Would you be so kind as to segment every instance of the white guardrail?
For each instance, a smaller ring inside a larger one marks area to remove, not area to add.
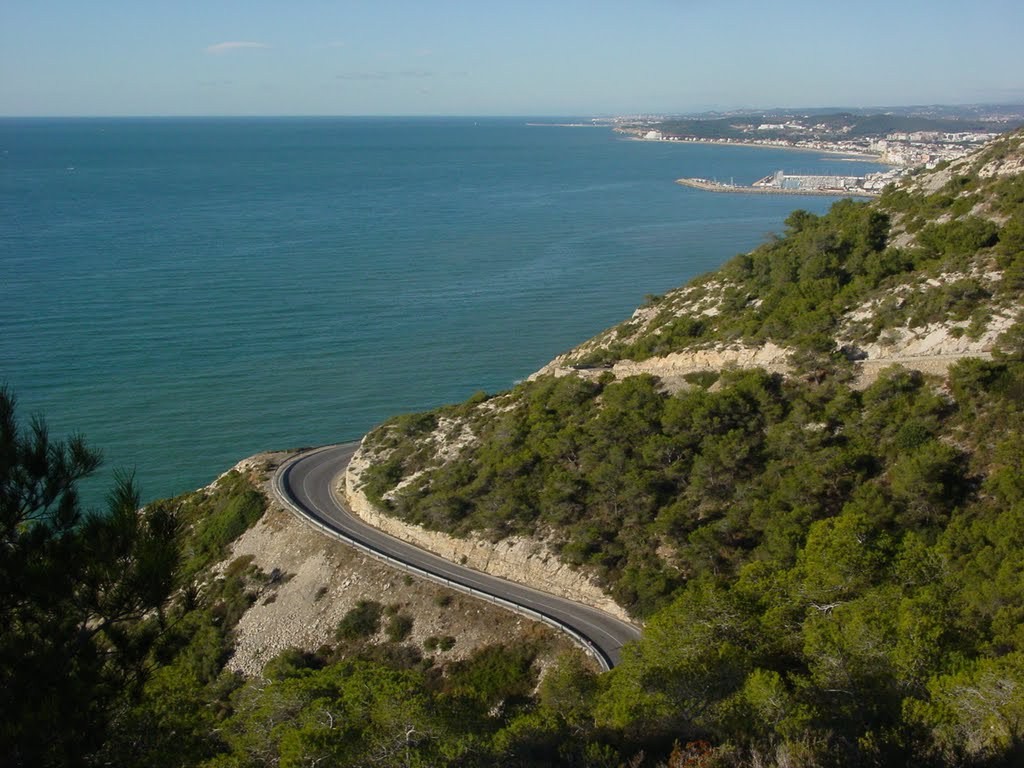
[[[566,634],[576,644],[595,659],[605,672],[612,668],[611,660],[596,644],[569,625],[556,618],[488,592],[461,583],[411,564],[407,563],[354,538],[314,517],[297,503],[284,485],[284,478],[291,466],[309,454],[321,449],[312,449],[288,460],[277,469],[274,476],[272,486],[279,499],[304,522],[325,534],[401,571],[412,574],[449,588],[502,607],[513,612],[544,623]]]

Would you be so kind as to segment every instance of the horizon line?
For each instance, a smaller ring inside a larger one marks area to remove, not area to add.
[[[203,119],[461,119],[579,118],[604,119],[627,117],[696,117],[707,114],[753,114],[810,110],[859,111],[930,108],[1011,108],[1024,109],[1024,101],[1018,102],[964,102],[900,104],[859,106],[839,105],[748,107],[709,107],[674,111],[670,110],[571,112],[452,113],[364,113],[356,114],[334,113],[263,113],[241,114],[222,113],[114,114],[0,114],[0,120],[97,120],[132,119],[136,120],[179,119],[192,120]]]

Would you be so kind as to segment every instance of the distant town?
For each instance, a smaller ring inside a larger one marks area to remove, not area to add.
[[[836,153],[894,166],[891,170],[859,176],[796,176],[776,170],[750,186],[721,183],[710,178],[680,179],[681,184],[716,191],[795,194],[818,194],[876,196],[889,184],[912,170],[954,160],[1004,132],[1024,124],[1024,105],[955,107],[903,107],[880,110],[781,110],[765,112],[710,113],[682,117],[646,115],[600,119],[593,122],[610,125],[615,131],[645,141],[708,143],[776,147]]]

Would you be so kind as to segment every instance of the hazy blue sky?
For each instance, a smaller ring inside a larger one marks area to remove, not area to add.
[[[1020,0],[908,0],[754,2],[750,0],[544,0],[175,0],[0,0],[0,115],[378,115],[391,114],[554,115],[686,111],[708,108],[848,105],[853,106],[1024,101],[1024,2]]]

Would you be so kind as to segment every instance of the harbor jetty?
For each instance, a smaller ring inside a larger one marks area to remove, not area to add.
[[[846,197],[876,197],[881,191],[881,185],[874,184],[870,175],[865,177],[851,176],[810,176],[788,175],[780,170],[755,182],[751,185],[742,185],[703,178],[680,178],[675,181],[684,186],[714,192],[754,194],[812,195]]]
[[[877,198],[881,191],[853,185],[844,186],[801,184],[785,186],[763,183],[765,178],[750,185],[742,184],[726,183],[705,178],[678,178],[675,183],[717,193],[739,193],[745,195],[817,195],[834,198]],[[808,179],[821,179],[826,178],[821,176],[809,176]],[[786,176],[787,179],[799,179],[799,176]]]

